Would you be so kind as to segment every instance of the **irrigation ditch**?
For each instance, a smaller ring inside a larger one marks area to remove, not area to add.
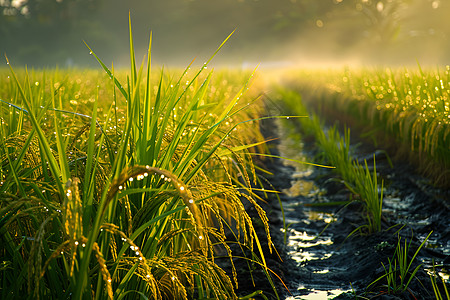
[[[430,275],[437,274],[448,282],[450,266],[450,194],[448,190],[436,188],[427,179],[416,173],[410,164],[390,160],[388,154],[352,136],[350,149],[354,159],[363,164],[365,160],[371,170],[376,159],[376,172],[383,181],[383,203],[381,231],[369,234],[352,231],[366,221],[364,217],[364,206],[347,188],[332,169],[321,168],[287,160],[274,159],[263,163],[274,175],[266,176],[273,188],[281,192],[279,196],[283,206],[285,221],[283,226],[282,210],[275,195],[265,206],[271,225],[271,231],[278,253],[267,254],[267,264],[280,278],[271,276],[281,299],[436,299]],[[301,129],[296,119],[263,121],[261,128],[268,139],[277,138],[268,144],[273,154],[299,161],[310,162],[316,160],[320,153],[313,139],[301,135]],[[263,272],[257,271],[250,273],[247,266],[238,267],[241,295],[248,294],[253,288],[253,281],[268,299],[277,298]],[[400,247],[408,250],[404,261],[411,264],[403,279],[395,270],[400,270],[396,249]],[[387,282],[390,262],[392,267],[393,282]],[[400,281],[411,279],[406,288],[399,288]],[[445,295],[442,284],[437,281],[441,294]],[[261,225],[261,237],[265,233]]]

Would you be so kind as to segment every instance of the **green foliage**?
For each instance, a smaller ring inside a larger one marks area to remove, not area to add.
[[[262,135],[247,125],[248,120],[259,118],[259,109],[244,111],[253,101],[243,94],[250,84],[251,74],[242,88],[236,88],[234,81],[223,86],[213,80],[213,72],[206,73],[208,61],[191,76],[190,65],[177,78],[162,71],[157,74],[157,84],[152,84],[151,55],[151,36],[147,59],[140,66],[136,65],[130,19],[130,48],[131,66],[129,75],[109,68],[91,51],[106,73],[106,77],[97,73],[72,71],[61,81],[61,71],[33,72],[23,71],[16,73],[11,66],[9,79],[2,82],[1,93],[0,202],[0,255],[2,259],[0,293],[2,300],[26,294],[30,298],[118,298],[184,299],[199,298],[234,299],[237,280],[234,265],[231,276],[219,267],[214,260],[217,253],[228,255],[233,265],[233,254],[228,243],[237,243],[257,257],[264,272],[269,273],[258,237],[242,201],[249,201],[258,213],[267,233],[269,248],[272,249],[267,217],[258,203],[259,198],[252,189],[258,181],[249,151],[263,143]]]
[[[370,131],[376,144],[388,144],[395,140],[398,145],[397,149],[407,148],[409,157],[414,164],[419,164],[421,170],[432,177],[436,183],[444,185],[448,183],[450,164],[450,108],[449,96],[450,78],[450,68],[431,70],[423,70],[419,66],[416,70],[398,69],[362,69],[324,72],[318,71],[306,71],[301,77],[306,79],[298,80],[294,79],[293,84],[303,92],[305,105],[313,108],[328,118],[335,118]]]
[[[388,259],[388,266],[386,266],[382,263],[385,273],[385,274],[374,281],[367,287],[369,288],[380,280],[386,280],[387,294],[394,294],[406,291],[410,283],[415,276],[415,275],[422,265],[422,264],[417,265],[413,270],[412,265],[416,257],[420,250],[425,244],[432,232],[431,231],[428,235],[417,249],[411,258],[409,256],[409,252],[412,240],[408,243],[405,239],[404,245],[402,245],[400,235],[398,238],[398,243],[392,259]]]
[[[366,212],[365,216],[367,223],[358,227],[351,234],[357,231],[369,233],[379,232],[381,228],[382,205],[383,199],[383,182],[379,188],[374,156],[374,168],[371,172],[365,160],[365,166],[361,166],[357,161],[352,158],[350,148],[350,130],[346,129],[342,138],[335,125],[324,130],[319,118],[314,114],[309,118],[298,118],[302,131],[314,137],[318,146],[323,153],[324,158],[330,165],[334,167],[334,171],[339,174],[347,188],[364,203]],[[285,89],[278,89],[277,93],[280,100],[280,105],[285,107],[290,110],[300,114],[308,114],[306,109],[299,94]]]

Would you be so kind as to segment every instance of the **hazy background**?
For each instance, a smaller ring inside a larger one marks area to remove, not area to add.
[[[219,65],[253,67],[259,63],[266,67],[298,64],[302,66],[344,64],[364,64],[412,65],[416,63],[438,65],[450,63],[450,0],[218,0],[11,0],[0,0],[0,51],[3,59],[5,53],[15,66],[25,65],[38,67],[97,66],[83,42],[87,42],[105,63],[126,66],[129,60],[128,15],[130,10],[133,24],[133,31],[139,61],[143,56],[148,45],[149,33],[153,31],[153,59],[157,64],[184,66],[194,58],[200,65],[213,53],[227,35],[236,29],[235,33],[214,61]]]

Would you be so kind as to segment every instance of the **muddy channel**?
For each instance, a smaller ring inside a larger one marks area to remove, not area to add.
[[[351,195],[332,170],[286,160],[265,161],[266,166],[273,174],[267,178],[276,190],[281,191],[280,197],[284,211],[285,223],[283,227],[282,210],[274,196],[265,207],[269,217],[273,239],[279,255],[267,255],[268,266],[284,281],[285,287],[276,276],[272,276],[280,298],[288,300],[305,299],[436,299],[430,280],[434,265],[434,271],[446,280],[448,285],[450,265],[450,230],[449,191],[436,188],[426,179],[416,174],[410,165],[394,161],[392,168],[385,152],[360,143],[352,146],[352,154],[363,164],[365,158],[371,166],[375,154],[377,171],[384,182],[383,221],[383,232],[367,235],[355,234],[348,236],[354,229],[365,222],[362,214],[364,207],[357,201],[349,205],[328,205],[329,203],[347,201]],[[300,161],[315,162],[317,153],[313,141],[302,141],[295,124],[285,121],[270,121],[262,125],[267,138],[278,138],[269,144],[274,154]],[[431,231],[430,237],[413,262],[410,271],[422,264],[405,291],[393,294],[383,278],[374,284],[370,284],[385,274],[383,266],[388,266],[394,254],[399,238],[410,243],[409,259]],[[267,299],[277,298],[264,275],[253,273],[256,288],[263,290]],[[252,285],[242,270],[244,278],[241,282],[239,292]]]

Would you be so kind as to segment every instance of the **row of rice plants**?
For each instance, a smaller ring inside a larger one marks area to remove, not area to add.
[[[0,150],[0,255],[2,259],[0,282],[0,299],[13,299],[24,296],[35,299],[135,298],[152,299],[234,299],[237,285],[236,270],[228,275],[217,263],[218,256],[227,257],[233,263],[235,255],[250,260],[256,256],[262,268],[268,274],[260,242],[242,201],[248,201],[256,209],[265,227],[270,249],[272,245],[266,215],[257,202],[261,200],[254,191],[258,181],[249,150],[263,144],[262,136],[249,121],[259,117],[258,105],[251,108],[254,98],[245,94],[253,77],[252,73],[239,89],[241,75],[219,74],[217,81],[207,69],[208,61],[192,74],[191,65],[177,76],[163,71],[155,73],[151,68],[151,35],[147,58],[139,67],[135,61],[130,20],[130,49],[131,67],[129,73],[109,68],[91,51],[106,73],[81,70],[16,71],[10,66],[9,75],[2,70],[0,92],[1,143]],[[232,253],[230,243],[251,251],[253,257]]]
[[[305,134],[314,136],[317,145],[323,153],[326,162],[329,163],[340,176],[346,187],[364,203],[366,212],[365,216],[367,223],[356,228],[351,234],[356,232],[373,233],[381,230],[381,222],[383,195],[383,181],[379,187],[375,163],[374,161],[373,171],[370,171],[366,161],[363,167],[356,160],[352,158],[350,150],[350,130],[345,130],[343,138],[339,133],[335,126],[329,128],[325,130],[323,124],[317,116],[313,114],[308,118],[298,118],[299,125]],[[276,92],[277,102],[279,106],[296,114],[308,117],[309,113],[303,104],[301,96],[298,93],[288,89],[278,88]]]
[[[379,139],[378,143],[387,143],[386,136],[390,136],[396,140],[398,145],[404,145],[413,163],[418,162],[423,173],[431,176],[437,184],[448,185],[450,176],[450,67],[432,70],[423,70],[420,66],[416,69],[353,69],[318,71],[304,71],[289,75],[291,84],[302,91],[306,103],[332,119],[336,118],[351,122],[356,125],[381,131],[374,139]]]
[[[365,205],[367,223],[358,227],[351,232],[349,236],[357,232],[364,233],[374,233],[382,230],[381,222],[383,198],[383,181],[378,186],[378,181],[375,160],[372,173],[369,168],[367,162],[362,166],[352,158],[350,146],[350,131],[346,129],[342,137],[335,126],[328,127],[325,131],[324,124],[316,114],[311,114],[303,103],[301,95],[290,89],[277,87],[276,98],[278,107],[306,117],[308,114],[310,118],[300,118],[296,119],[302,133],[306,136],[313,136],[325,159],[341,177],[343,182],[349,190],[361,200]],[[368,297],[379,296],[385,293],[390,294],[398,294],[407,290],[409,285],[423,264],[418,264],[415,268],[411,268],[419,251],[424,246],[431,234],[430,232],[416,250],[411,259],[409,255],[412,239],[402,245],[400,235],[396,249],[392,258],[388,258],[388,264],[383,266],[385,273],[368,285],[365,291],[355,297]],[[435,279],[441,277],[436,273],[430,275],[436,299],[442,299],[441,290],[448,295],[445,282],[439,286]]]

